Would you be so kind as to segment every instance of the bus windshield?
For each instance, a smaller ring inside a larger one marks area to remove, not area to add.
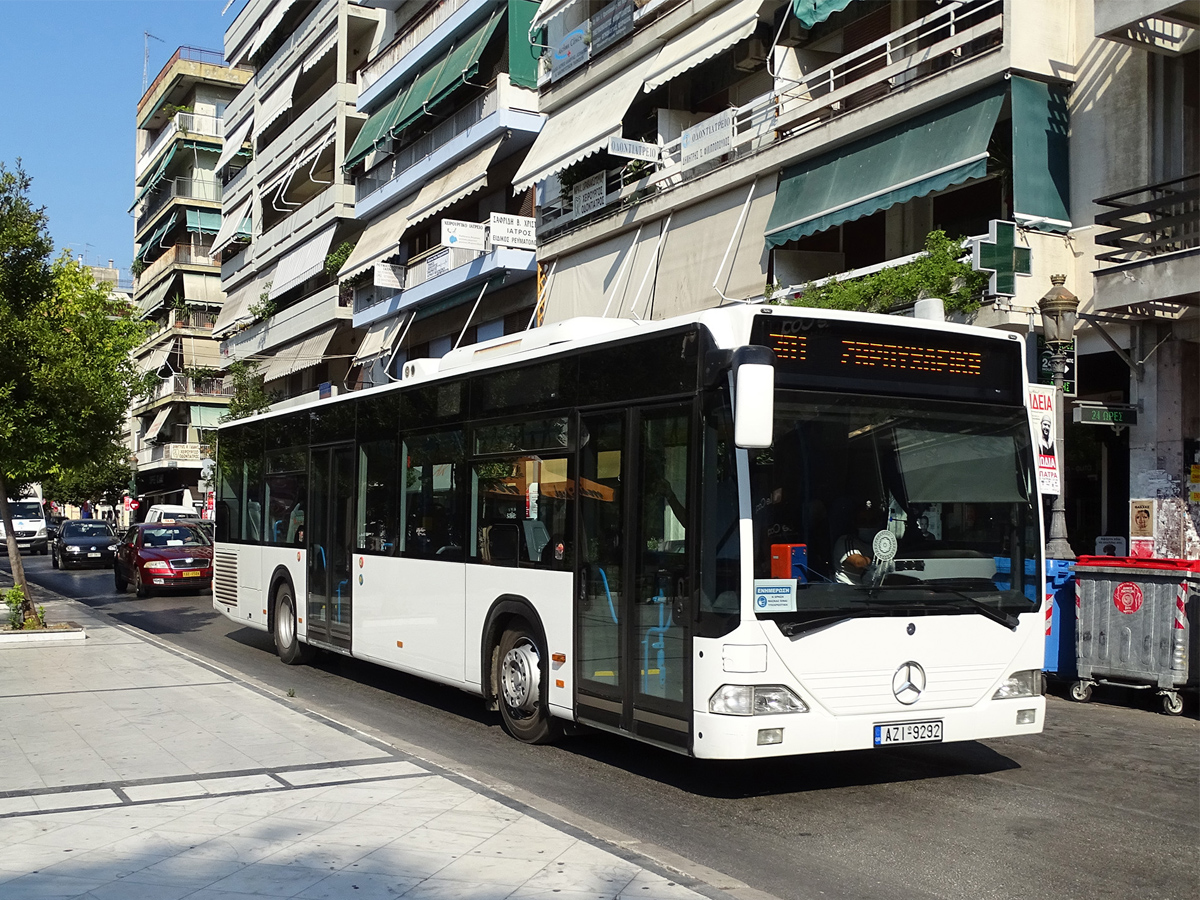
[[[806,624],[859,615],[885,615],[924,611],[981,613],[1015,628],[1015,614],[1036,608],[1040,543],[1027,420],[1024,409],[929,401],[893,400],[785,391],[777,397],[774,447],[750,453],[756,579],[796,578],[796,610],[765,615],[780,620],[785,633],[804,629]]]

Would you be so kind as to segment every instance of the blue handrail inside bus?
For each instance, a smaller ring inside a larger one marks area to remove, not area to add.
[[[605,571],[602,567],[596,567],[602,581],[610,611],[614,624],[619,624],[619,620],[613,603]]]

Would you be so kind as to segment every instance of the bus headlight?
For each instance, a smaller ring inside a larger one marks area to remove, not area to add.
[[[1024,670],[1012,673],[995,692],[992,698],[994,700],[1036,696],[1041,693],[1041,670]]]
[[[709,699],[709,711],[714,714],[744,716],[807,712],[808,708],[804,701],[788,688],[780,685],[728,685],[722,685]]]

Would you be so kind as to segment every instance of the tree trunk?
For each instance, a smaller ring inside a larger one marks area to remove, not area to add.
[[[6,537],[7,549],[15,582],[23,591],[22,620],[26,621],[31,618],[36,618],[36,611],[31,596],[13,526],[4,477],[0,476],[0,518],[3,522]]]

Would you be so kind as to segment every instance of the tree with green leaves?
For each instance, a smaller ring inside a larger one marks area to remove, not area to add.
[[[226,378],[233,390],[226,412],[222,417],[221,421],[231,421],[251,416],[268,410],[276,398],[274,394],[266,391],[264,387],[264,380],[259,362],[251,360],[241,360],[231,364],[225,371]]]
[[[44,499],[63,504],[81,505],[85,503],[105,502],[114,507],[120,503],[133,475],[133,470],[128,461],[128,447],[119,443],[100,451],[98,455],[79,466],[63,468],[41,481]]]
[[[145,326],[134,318],[132,307],[95,282],[90,271],[65,254],[52,262],[53,246],[44,208],[35,207],[29,197],[31,181],[18,162],[13,170],[0,163],[0,515],[4,523],[13,574],[24,595],[24,619],[37,619],[11,523],[8,497],[18,498],[28,486],[103,457],[117,442],[131,401],[146,385],[133,364],[130,353],[145,337]]]

